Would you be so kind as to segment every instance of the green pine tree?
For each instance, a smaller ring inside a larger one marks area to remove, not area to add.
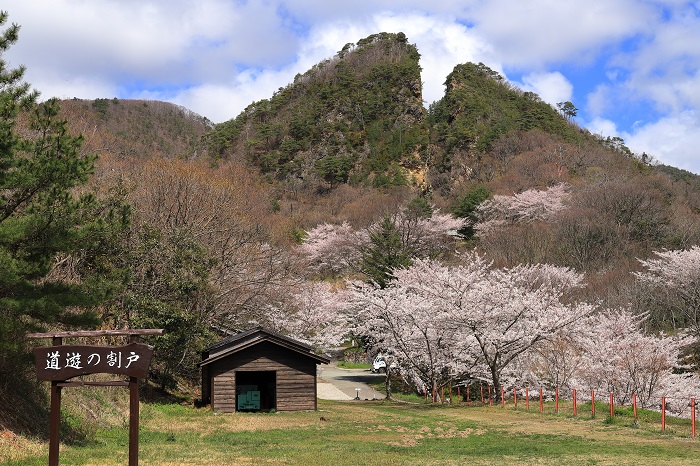
[[[104,281],[115,277],[109,273],[110,236],[118,234],[128,222],[128,205],[99,203],[92,194],[76,195],[76,187],[85,184],[94,169],[95,158],[80,151],[82,137],[69,135],[66,121],[59,116],[58,102],[54,99],[37,104],[38,93],[23,81],[24,67],[10,69],[1,55],[16,41],[19,27],[13,24],[0,34],[0,381],[25,363],[23,344],[26,332],[59,325],[82,326],[98,324],[95,315],[88,310],[101,301],[115,284]],[[64,264],[68,262],[74,265],[70,272],[82,269],[85,274],[71,274]],[[8,16],[6,12],[0,12],[0,26],[4,26]]]
[[[395,222],[390,216],[386,216],[381,223],[376,231],[370,233],[370,244],[364,248],[360,268],[370,281],[380,287],[385,288],[394,277],[393,271],[399,268],[404,268],[411,265],[412,251],[403,242],[401,233]]]
[[[468,220],[467,224],[459,230],[459,234],[467,239],[471,239],[474,235],[475,232],[473,227],[477,220],[476,213],[476,208],[491,196],[490,190],[486,187],[481,185],[475,187],[469,191],[460,199],[459,203],[454,209],[453,214],[457,217]]]

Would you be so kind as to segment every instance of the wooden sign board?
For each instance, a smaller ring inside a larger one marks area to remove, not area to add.
[[[149,365],[154,348],[144,343],[132,343],[124,346],[65,345],[46,347],[38,347],[34,349],[36,373],[39,380],[48,381],[64,381],[80,375],[99,373],[119,374],[139,378],[146,378]]]

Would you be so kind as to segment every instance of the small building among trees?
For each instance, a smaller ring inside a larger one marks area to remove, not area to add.
[[[325,357],[314,354],[310,346],[275,332],[259,327],[236,334],[206,348],[202,353],[202,400],[204,404],[211,404],[213,410],[220,412],[253,411],[293,411],[317,409],[317,367],[319,363],[327,364],[331,361]]]

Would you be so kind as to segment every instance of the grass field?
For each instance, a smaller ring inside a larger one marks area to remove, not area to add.
[[[541,415],[536,407],[527,412],[520,408],[427,405],[389,402],[342,402],[320,401],[318,412],[254,414],[215,414],[209,410],[177,405],[143,405],[141,410],[140,465],[209,465],[238,464],[344,465],[533,464],[602,464],[669,465],[700,464],[700,439],[690,438],[690,427],[687,421],[672,421],[664,434],[655,419],[647,419],[635,426],[623,412],[612,420],[603,415],[591,420],[590,411],[575,418],[563,411],[555,415],[551,405]],[[128,461],[128,428],[124,427],[97,432],[93,440],[84,445],[61,446],[61,465],[125,465]],[[47,445],[39,442],[0,436],[0,465],[47,465]],[[586,411],[582,404],[580,414]]]

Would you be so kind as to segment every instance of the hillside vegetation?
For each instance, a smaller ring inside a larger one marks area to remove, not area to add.
[[[297,75],[293,83],[275,93],[270,99],[253,103],[235,119],[217,126],[207,138],[212,154],[217,157],[242,159],[279,181],[296,178],[309,183],[324,181],[332,187],[342,182],[367,182],[376,187],[407,184],[405,169],[421,167],[420,151],[425,150],[426,134],[423,125],[425,111],[422,105],[419,57],[417,49],[407,42],[406,35],[382,33],[362,39],[356,44],[349,43],[333,58],[320,63],[302,75]]]

